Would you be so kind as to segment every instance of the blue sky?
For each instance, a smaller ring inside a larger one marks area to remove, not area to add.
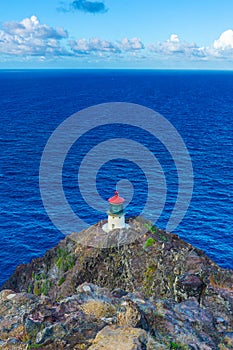
[[[0,3],[1,22],[0,27],[0,68],[151,68],[170,68],[179,69],[183,68],[200,69],[233,69],[233,0],[146,0],[142,1],[122,0],[67,0],[63,1],[55,0],[42,0],[34,2],[30,0],[9,0]]]

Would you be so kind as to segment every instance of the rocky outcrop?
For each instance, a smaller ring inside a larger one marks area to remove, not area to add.
[[[177,236],[155,228],[139,218],[130,220],[132,240],[124,240],[123,234],[115,229],[104,245],[92,247],[91,241],[100,242],[100,224],[81,232],[77,240],[77,233],[67,237],[55,248],[47,252],[45,256],[34,260],[29,264],[19,266],[11,277],[4,285],[0,294],[0,348],[5,349],[114,349],[130,350],[137,349],[218,349],[223,350],[232,348],[233,340],[233,278],[232,271],[222,269],[213,262],[201,251],[186,243]],[[119,244],[119,234],[121,239]]]

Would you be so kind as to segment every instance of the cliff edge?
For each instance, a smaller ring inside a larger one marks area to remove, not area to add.
[[[225,270],[219,267],[200,250],[185,242],[177,236],[156,228],[141,218],[133,218],[128,221],[132,228],[124,241],[124,233],[114,229],[108,236],[103,236],[99,223],[80,233],[68,236],[55,247],[47,252],[44,257],[32,260],[29,264],[18,266],[14,273],[4,285],[0,294],[0,349],[41,349],[140,350],[165,349],[224,350],[233,348],[233,275],[231,270]]]

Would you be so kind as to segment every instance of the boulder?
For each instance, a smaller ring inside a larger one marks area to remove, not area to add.
[[[147,334],[144,330],[136,328],[128,327],[107,326],[101,330],[97,335],[92,344],[89,348],[89,350],[103,350],[101,349],[110,350],[146,350],[147,338]]]

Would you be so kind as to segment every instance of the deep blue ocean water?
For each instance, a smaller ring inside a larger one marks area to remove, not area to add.
[[[140,104],[153,109],[160,113],[172,123],[184,140],[192,159],[194,171],[194,191],[189,209],[176,231],[182,238],[203,250],[218,264],[226,268],[233,268],[233,136],[233,72],[175,71],[103,71],[47,70],[41,71],[17,71],[1,70],[0,75],[0,92],[1,117],[0,140],[1,149],[0,156],[0,184],[1,206],[0,228],[1,232],[0,263],[0,285],[8,278],[18,264],[28,262],[33,258],[43,255],[46,250],[54,246],[63,236],[50,221],[43,206],[39,189],[39,168],[41,156],[46,143],[54,129],[70,115],[86,107],[105,102],[130,102]],[[93,216],[81,198],[76,183],[77,170],[74,166],[73,159],[78,155],[78,148],[73,147],[64,167],[64,189],[70,204],[83,218],[92,223],[104,217],[100,215]],[[111,174],[109,178],[109,164],[103,165],[100,172],[97,187],[101,195],[107,199],[116,180],[120,178],[116,161],[111,164]],[[129,215],[139,214],[143,206],[143,191],[147,190],[143,182],[146,178],[128,161],[129,179],[136,170],[140,174],[137,199],[128,210]],[[167,173],[169,188],[166,205],[157,226],[163,227],[172,209],[177,191],[171,172]],[[169,168],[169,161],[165,154],[159,161]],[[98,131],[94,144],[102,140],[103,130]],[[110,126],[106,133],[114,137]],[[139,140],[144,138],[139,132]]]

